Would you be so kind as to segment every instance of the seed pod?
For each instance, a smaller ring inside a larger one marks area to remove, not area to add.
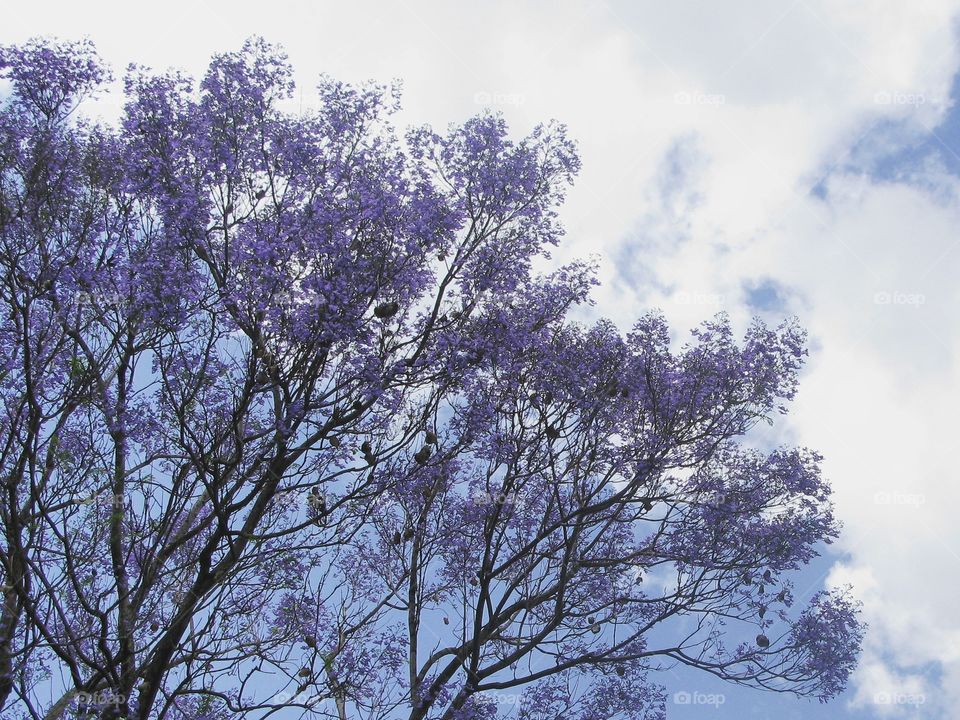
[[[341,442],[339,438],[335,436],[331,436],[328,440],[329,444],[334,448],[338,448],[341,446]]]
[[[409,527],[405,529],[402,537],[404,541],[409,541],[414,537],[414,533],[413,529]]]
[[[443,620],[444,625],[449,625],[450,623],[450,621],[448,617],[444,615]]]
[[[771,570],[767,569],[763,574],[763,579],[767,582],[772,582],[772,574]]]
[[[600,625],[597,623],[593,623],[590,628],[591,632],[594,634],[599,634],[601,630]]]
[[[374,315],[379,319],[387,319],[396,314],[399,309],[399,304],[395,301],[384,303],[382,303],[376,306],[374,310]]]
[[[326,500],[324,495],[320,491],[319,486],[313,486],[310,491],[307,498],[308,504],[312,509],[325,512],[326,508]]]
[[[769,639],[765,635],[761,634],[756,637],[756,643],[760,648],[765,649],[769,647],[770,643]]]
[[[425,445],[413,456],[416,462],[421,465],[426,464],[431,454],[432,450],[430,445]]]
[[[311,670],[307,667],[302,667],[298,673],[298,676],[302,678],[306,678],[310,676],[311,674]]]
[[[394,545],[398,545],[398,546],[402,544],[402,538],[401,534],[399,530],[397,530],[396,532],[395,530],[393,537],[393,541]]]
[[[766,613],[767,608],[763,605],[761,605],[758,612],[759,619],[763,619]]]
[[[367,454],[371,452],[372,448],[371,443],[367,440],[362,442],[360,448],[362,453]]]
[[[430,444],[436,445],[438,441],[437,435],[431,430],[427,430],[425,434],[425,443]]]
[[[318,486],[313,486],[307,498],[309,508],[317,525],[323,525],[327,510],[326,496],[320,491]]]
[[[312,634],[308,634],[304,637],[304,641],[307,646],[311,648],[316,648],[317,642],[316,644],[316,639]]]
[[[589,624],[593,625],[595,623],[595,619],[594,616],[590,615],[592,616],[588,616],[587,620]]]
[[[547,438],[553,440],[559,438],[561,433],[557,428],[552,425],[548,425],[545,432]]]

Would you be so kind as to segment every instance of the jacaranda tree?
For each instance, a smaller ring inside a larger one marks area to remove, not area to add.
[[[597,281],[586,262],[541,274],[533,269],[562,235],[556,212],[580,162],[561,125],[542,126],[515,142],[497,116],[479,116],[440,135],[426,127],[398,136],[389,122],[398,100],[392,89],[321,80],[318,111],[287,112],[293,76],[282,52],[258,39],[213,59],[202,82],[131,66],[125,76],[125,109],[117,123],[86,121],[75,108],[111,78],[90,44],[38,40],[0,50],[0,313],[0,524],[0,706],[4,718],[165,718],[184,720],[284,717],[381,718],[663,718],[666,701],[656,671],[681,663],[736,683],[827,699],[842,690],[859,651],[863,631],[848,591],[824,592],[797,608],[788,578],[838,533],[817,453],[803,449],[752,450],[744,440],[753,426],[785,410],[805,354],[803,332],[792,322],[770,330],[757,321],[738,342],[723,315],[701,326],[683,348],[672,344],[662,316],[643,315],[626,335],[611,323],[577,324],[570,314]]]

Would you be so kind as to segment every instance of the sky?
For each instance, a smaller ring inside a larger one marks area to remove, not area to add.
[[[91,38],[117,70],[133,61],[160,69],[174,65],[199,76],[213,52],[236,49],[255,33],[284,45],[297,71],[301,104],[313,103],[312,89],[321,72],[346,81],[401,79],[404,90],[399,125],[430,123],[439,129],[487,109],[502,112],[518,137],[551,117],[563,121],[579,144],[584,168],[561,214],[568,231],[556,259],[599,255],[602,281],[592,313],[612,318],[625,328],[650,307],[662,308],[680,339],[697,323],[724,309],[740,328],[755,314],[773,323],[794,314],[810,332],[811,356],[790,415],[775,427],[769,440],[812,447],[824,454],[844,535],[795,584],[809,595],[828,584],[853,583],[870,627],[862,660],[847,692],[828,706],[726,685],[680,669],[665,675],[669,718],[887,718],[960,719],[960,522],[960,476],[956,462],[960,374],[960,3],[943,0],[794,0],[530,2],[216,2],[200,0],[142,3],[37,1],[4,8],[0,43],[19,42],[36,35]]]

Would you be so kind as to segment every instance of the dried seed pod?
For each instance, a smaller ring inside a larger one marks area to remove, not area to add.
[[[298,676],[302,678],[306,678],[310,676],[311,672],[310,668],[306,667],[302,667],[298,673]]]
[[[314,510],[320,512],[326,512],[326,498],[321,492],[318,486],[313,486],[308,495],[308,505]]]
[[[425,442],[428,444],[436,445],[438,441],[437,435],[431,430],[427,430],[425,434]]]
[[[769,639],[765,635],[761,634],[756,637],[756,643],[760,648],[765,649],[769,647],[770,643]]]
[[[311,635],[312,634],[308,634],[304,636],[304,641],[307,646],[311,648],[316,648],[317,644],[315,636]]]
[[[313,518],[318,525],[322,525],[327,513],[327,505],[326,496],[320,490],[318,486],[313,486],[310,491],[307,498],[308,506]]]
[[[548,425],[545,432],[547,438],[553,440],[559,438],[561,434],[557,428],[552,425]]]
[[[413,456],[416,462],[421,465],[426,464],[431,454],[432,450],[430,445],[425,445]]]
[[[597,623],[593,623],[590,628],[591,632],[594,634],[599,634],[601,630],[600,625]]]
[[[399,309],[399,305],[395,300],[390,302],[382,303],[376,306],[374,310],[374,315],[379,319],[388,319],[397,313]]]

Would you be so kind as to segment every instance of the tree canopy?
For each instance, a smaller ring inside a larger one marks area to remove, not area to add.
[[[674,347],[662,315],[642,313],[628,334],[607,320],[585,325],[570,317],[597,282],[590,262],[576,262],[545,273],[533,268],[563,236],[557,213],[580,162],[563,126],[550,123],[515,141],[498,115],[480,115],[441,133],[424,126],[399,134],[390,122],[399,102],[394,88],[320,80],[318,110],[294,113],[284,109],[293,91],[292,71],[281,49],[254,38],[238,52],[215,55],[203,80],[131,66],[124,75],[125,108],[117,124],[91,122],[75,109],[113,77],[90,44],[38,40],[0,50],[0,71],[8,86],[0,108],[0,592],[0,707],[5,717],[217,720],[277,717],[384,718],[663,718],[665,699],[656,671],[680,663],[740,684],[828,699],[843,690],[864,634],[848,591],[822,592],[800,607],[789,578],[839,532],[817,453],[803,448],[754,449],[746,440],[752,426],[787,410],[805,354],[803,332],[792,320],[770,329],[757,320],[739,341],[723,315],[698,327],[683,348]]]

